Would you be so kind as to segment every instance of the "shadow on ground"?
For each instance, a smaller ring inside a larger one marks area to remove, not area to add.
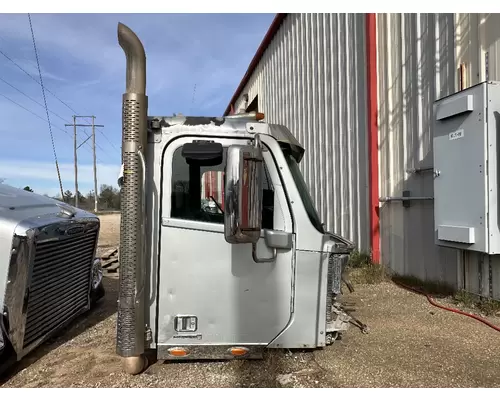
[[[0,376],[0,387],[9,380],[44,356],[73,339],[84,332],[90,329],[116,312],[116,302],[118,294],[118,279],[104,276],[103,281],[106,292],[105,297],[100,300],[94,308],[76,318],[74,321],[57,333],[20,361],[14,364]]]

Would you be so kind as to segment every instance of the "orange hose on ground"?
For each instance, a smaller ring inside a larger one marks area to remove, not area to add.
[[[422,295],[426,297],[430,304],[434,306],[442,309],[448,311],[462,315],[472,318],[482,323],[499,332],[500,332],[500,327],[499,327],[484,319],[474,314],[469,313],[453,308],[444,306],[435,302],[433,298],[429,295],[417,289],[411,287],[404,284],[394,282],[398,285],[406,289]]]

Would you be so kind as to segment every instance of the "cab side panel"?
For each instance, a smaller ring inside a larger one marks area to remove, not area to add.
[[[279,335],[269,346],[272,348],[312,348],[325,346],[325,337],[326,295],[327,268],[326,257],[326,253],[302,251],[296,251],[296,272],[294,290],[295,295],[293,317],[286,330]]]

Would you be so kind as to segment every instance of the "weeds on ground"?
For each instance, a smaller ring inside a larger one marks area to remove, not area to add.
[[[413,276],[392,275],[392,279],[396,284],[401,283],[405,285],[421,291],[426,294],[430,295],[437,298],[450,298],[455,305],[470,309],[476,310],[485,315],[494,315],[500,312],[500,301],[482,298],[481,297],[462,290],[458,291],[451,286],[443,282],[430,281],[422,280]]]
[[[371,254],[354,251],[351,255],[347,268],[350,280],[355,284],[377,284],[387,280],[388,276],[386,268],[382,265],[373,261]]]
[[[353,284],[378,284],[391,279],[396,284],[400,283],[437,298],[449,298],[458,306],[477,310],[485,315],[500,315],[500,301],[491,299],[486,299],[462,290],[458,291],[450,285],[444,282],[423,280],[414,276],[408,276],[391,273],[388,268],[379,263],[373,261],[371,254],[363,252],[355,251],[351,254],[347,268],[347,272],[350,280]]]
[[[397,284],[399,283],[421,291],[427,294],[431,295],[435,297],[448,297],[456,295],[456,290],[450,285],[444,282],[434,281],[429,281],[420,279],[414,276],[409,276],[403,275],[393,274],[392,281]]]
[[[492,315],[500,315],[500,301],[491,299],[486,299],[471,293],[461,290],[456,293],[453,297],[454,302],[458,305],[463,306],[467,308],[476,309],[485,315],[489,316]]]

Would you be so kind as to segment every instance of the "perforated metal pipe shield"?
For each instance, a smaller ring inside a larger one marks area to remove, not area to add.
[[[135,93],[125,93],[123,97],[123,108],[122,112],[123,134],[122,161],[124,165],[123,183],[121,195],[120,259],[120,280],[117,325],[117,353],[123,357],[140,356],[144,351],[144,276],[145,276],[143,255],[144,241],[142,226],[145,217],[142,210],[145,193],[143,193],[143,171],[139,151],[145,154],[147,139],[146,133],[147,113],[147,96]]]

